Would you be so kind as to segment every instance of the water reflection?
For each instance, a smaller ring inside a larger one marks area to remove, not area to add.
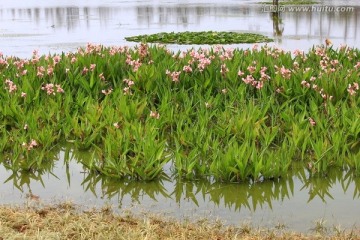
[[[354,11],[337,13],[323,11],[273,12],[265,11],[264,5],[244,0],[234,3],[230,1],[220,3],[215,1],[202,2],[190,1],[186,4],[175,1],[126,2],[121,0],[117,0],[110,3],[87,4],[81,1],[68,4],[55,2],[50,0],[48,5],[40,6],[35,2],[24,7],[15,6],[9,0],[3,2],[0,11],[0,50],[9,55],[29,56],[33,49],[39,49],[41,53],[74,50],[78,47],[83,46],[88,42],[99,43],[106,45],[130,45],[123,38],[140,34],[147,34],[162,31],[193,31],[218,30],[262,33],[276,38],[276,44],[286,49],[301,48],[307,51],[312,45],[321,44],[327,38],[331,38],[334,44],[347,44],[360,47],[358,40],[360,36],[358,29],[360,8],[359,4],[353,6]],[[347,1],[336,1],[335,3],[346,5]],[[335,4],[328,1],[323,4]],[[238,44],[237,46],[249,46]]]
[[[242,220],[250,218],[255,224],[275,219],[284,221],[299,230],[306,230],[307,226],[305,225],[318,218],[334,218],[342,224],[353,224],[359,213],[354,206],[358,205],[360,194],[360,178],[356,177],[349,169],[331,169],[326,178],[309,177],[306,169],[294,165],[294,169],[285,178],[254,184],[243,183],[227,184],[205,180],[190,182],[172,178],[164,174],[162,178],[152,182],[142,182],[120,181],[89,172],[85,167],[78,163],[79,159],[84,160],[91,157],[91,152],[84,152],[74,151],[70,145],[49,155],[41,170],[32,170],[19,172],[14,170],[3,157],[0,169],[0,180],[3,184],[0,193],[0,202],[4,203],[20,201],[25,201],[28,196],[38,196],[43,201],[51,201],[55,198],[63,198],[70,199],[80,204],[88,204],[90,200],[94,205],[101,205],[109,202],[117,206],[117,209],[137,205],[149,211],[163,211],[170,208],[174,211],[173,215],[180,217],[195,213],[204,214],[209,211],[214,215],[230,223],[237,224]],[[296,215],[297,219],[291,219]],[[299,224],[298,219],[302,219]]]
[[[284,31],[284,28],[281,15],[281,12],[277,11],[272,13],[271,14],[271,18],[273,22],[273,32],[274,36],[276,36],[281,37]]]

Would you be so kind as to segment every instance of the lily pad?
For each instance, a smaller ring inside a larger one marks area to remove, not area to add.
[[[177,32],[179,33],[171,32],[163,32],[155,34],[147,35],[141,35],[129,37],[124,38],[128,41],[136,42],[153,43],[178,44],[224,44],[247,43],[252,43],[271,42],[274,40],[263,35],[251,33],[223,32],[207,31],[195,32],[191,32],[187,31],[185,32]]]

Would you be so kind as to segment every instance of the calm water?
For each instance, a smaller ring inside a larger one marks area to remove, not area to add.
[[[275,45],[288,50],[299,49],[306,50],[315,44],[322,44],[326,38],[330,38],[336,47],[343,43],[360,48],[360,1],[356,0],[324,1],[327,5],[354,6],[354,12],[282,12],[277,22],[269,12],[264,12],[264,6],[250,0],[233,0],[217,1],[213,0],[161,1],[80,0],[46,1],[1,0],[0,5],[0,53],[22,57],[30,57],[35,48],[41,53],[73,51],[89,42],[107,45],[135,45],[125,41],[123,37],[165,31],[188,31],[219,30],[261,33],[275,38]],[[255,225],[272,226],[281,223],[294,230],[307,231],[316,224],[312,222],[324,218],[328,226],[339,225],[346,227],[358,226],[360,222],[360,179],[344,171],[332,171],[327,178],[310,179],[303,168],[292,172],[288,178],[254,185],[244,184],[222,184],[207,182],[180,182],[165,176],[162,180],[149,183],[119,182],[88,174],[76,160],[80,155],[69,150],[64,149],[53,157],[58,160],[41,173],[15,173],[0,164],[0,203],[22,203],[27,201],[26,196],[30,193],[40,196],[41,201],[68,200],[87,206],[100,206],[106,203],[114,205],[116,209],[128,209],[160,212],[181,218],[204,217],[219,218],[230,224],[249,222]],[[65,151],[69,151],[74,160],[68,162],[64,160]],[[171,49],[189,48],[193,46],[183,46],[169,45]],[[245,48],[253,46],[246,44],[232,45]]]
[[[206,217],[213,220],[220,219],[229,224],[239,225],[245,223],[250,223],[256,226],[274,227],[278,224],[282,224],[291,229],[306,232],[315,226],[315,221],[325,218],[327,227],[337,226],[350,227],[359,225],[360,180],[348,171],[332,170],[327,178],[310,178],[303,168],[296,169],[283,179],[255,184],[244,183],[224,184],[205,181],[186,182],[170,178],[170,166],[166,166],[166,176],[159,180],[147,183],[143,182],[128,182],[105,178],[98,175],[90,174],[75,160],[90,157],[89,153],[74,152],[71,148],[64,148],[49,159],[50,164],[42,172],[30,173],[18,173],[0,166],[0,203],[5,204],[16,203],[21,204],[28,201],[27,196],[32,194],[40,197],[40,203],[69,200],[86,208],[95,206],[100,207],[105,204],[110,204],[117,210],[131,209],[134,213],[149,212],[161,213],[172,217],[196,219]]]
[[[271,13],[267,12],[267,8],[253,0],[228,0],[224,1],[206,0],[191,0],[181,1],[169,0],[165,1],[157,0],[149,1],[101,0],[65,0],[60,2],[52,0],[43,1],[1,0],[0,5],[0,50],[6,55],[14,55],[24,57],[29,57],[34,49],[40,50],[41,53],[68,51],[73,51],[89,42],[107,45],[135,45],[125,41],[123,37],[136,35],[155,33],[161,31],[189,31],[218,30],[259,33],[275,37],[275,45],[290,50],[297,48],[306,50],[315,45],[323,43],[326,38],[331,38],[335,46],[342,44],[359,47],[360,25],[360,1],[354,0],[320,0],[328,5],[353,6],[353,11],[345,12],[318,11],[306,12],[292,12],[288,9],[282,12],[278,20],[273,20]],[[240,47],[248,47],[252,45],[241,44],[233,46]],[[180,46],[168,46],[177,50]]]

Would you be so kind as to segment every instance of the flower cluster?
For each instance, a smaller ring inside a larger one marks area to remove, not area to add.
[[[17,89],[17,87],[15,83],[9,79],[6,79],[5,82],[6,85],[5,88],[6,89],[10,92],[8,93],[12,93],[16,91]]]
[[[55,84],[55,85],[51,83],[47,84],[46,84],[41,87],[42,90],[46,91],[47,95],[52,95],[50,94],[55,95],[57,93],[64,93],[64,91],[59,84]]]
[[[214,60],[215,56],[211,55],[209,55],[208,51],[203,50],[199,51],[198,51],[193,50],[189,52],[189,56],[190,55],[192,59],[188,62],[190,65],[194,63],[197,63],[197,67],[201,73],[202,72],[204,71],[206,67],[210,65],[213,58]]]
[[[247,66],[247,70],[250,74],[247,75],[245,79],[243,76],[242,81],[246,84],[251,85],[256,88],[259,89],[263,88],[264,84],[264,82],[270,80],[270,76],[266,74],[267,68],[268,67],[262,66],[259,72],[260,73],[260,77],[257,81],[253,75],[256,73],[256,66],[257,62],[253,60],[252,65]],[[238,72],[238,76],[242,77],[245,73],[240,70]]]
[[[291,77],[291,71],[290,69],[286,69],[283,65],[280,69],[279,67],[275,65],[274,68],[275,66],[276,72],[274,73],[278,74],[280,73],[283,78],[286,79],[290,79]]]
[[[134,72],[137,72],[139,68],[142,64],[143,63],[139,60],[141,59],[133,60],[131,55],[129,54],[127,55],[126,64],[130,65],[133,69]]]
[[[107,89],[104,89],[101,91],[104,95],[108,95],[112,93],[113,89],[111,88]]]
[[[160,114],[158,112],[154,111],[150,111],[150,117],[157,119],[161,118],[160,117]]]
[[[123,88],[123,93],[126,95],[132,95],[131,91],[131,87],[134,85],[134,81],[133,81],[129,79],[124,79],[123,82],[127,84],[127,86]]]
[[[175,82],[179,82],[179,77],[181,73],[181,71],[177,71],[171,72],[168,70],[166,70],[166,76],[167,74],[170,78],[171,76],[172,81]]]
[[[38,142],[37,144],[36,140],[32,139],[29,143],[23,142],[22,145],[23,147],[27,148],[28,151],[32,150],[33,148],[38,146]]]
[[[359,84],[355,82],[353,84],[349,84],[347,89],[348,93],[352,96],[356,94],[359,89]]]

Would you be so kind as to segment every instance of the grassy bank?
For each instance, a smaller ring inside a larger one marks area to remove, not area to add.
[[[247,224],[238,227],[232,226],[226,226],[219,222],[204,219],[195,221],[181,221],[172,220],[162,216],[156,215],[133,216],[129,213],[125,214],[115,214],[108,208],[104,208],[100,210],[79,211],[72,204],[64,203],[55,206],[27,207],[16,207],[0,206],[0,239],[78,239],[184,239],[296,239],[356,239],[360,238],[359,231],[355,229],[351,230],[333,229],[328,231],[318,224],[314,226],[314,231],[308,234],[298,233],[283,229],[280,225],[271,229],[257,228]]]
[[[0,61],[0,148],[2,164],[14,171],[37,171],[52,161],[50,152],[53,148],[66,142],[77,148],[91,153],[91,157],[81,161],[90,170],[110,177],[149,180],[156,178],[162,174],[164,164],[173,161],[172,173],[186,179],[209,178],[219,181],[258,181],[280,177],[286,173],[294,161],[302,161],[311,175],[325,176],[329,167],[350,167],[360,174],[360,126],[359,93],[360,71],[359,50],[346,47],[333,49],[328,41],[327,45],[317,46],[305,53],[300,51],[288,52],[275,48],[255,46],[251,49],[229,49],[218,46],[214,48],[173,52],[162,46],[150,46],[143,44],[133,47],[107,47],[90,44],[74,53],[40,56],[35,51],[31,59],[1,56]]]

